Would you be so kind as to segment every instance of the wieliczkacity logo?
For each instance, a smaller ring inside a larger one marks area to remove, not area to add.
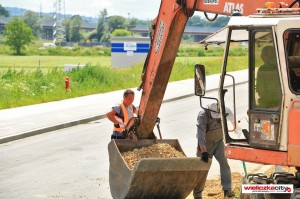
[[[278,185],[263,184],[259,185],[257,184],[255,185],[242,185],[242,193],[293,193],[293,185],[289,184],[283,185],[284,184]]]
[[[219,0],[204,0],[204,4],[219,4]]]

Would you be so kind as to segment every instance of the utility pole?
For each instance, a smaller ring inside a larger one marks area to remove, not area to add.
[[[40,11],[39,16],[41,20],[42,17],[42,6],[40,2]]]
[[[63,0],[53,0],[53,7],[54,11],[53,12],[54,14],[53,19],[54,17],[53,32],[53,43],[59,43],[65,41],[65,28],[63,25],[63,23],[65,16],[63,12],[65,12],[65,1]]]

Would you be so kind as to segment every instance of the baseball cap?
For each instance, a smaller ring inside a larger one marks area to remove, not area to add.
[[[221,117],[219,111],[217,103],[213,103],[209,105],[208,104],[208,109],[212,111],[210,111],[212,117],[215,118],[220,118]]]

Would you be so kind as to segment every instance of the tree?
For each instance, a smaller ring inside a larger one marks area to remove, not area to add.
[[[203,19],[199,16],[196,15],[188,19],[187,26],[208,27],[225,27],[227,24],[230,18],[231,17],[224,16],[226,17],[221,16],[219,17],[214,21],[208,21],[207,19]]]
[[[136,18],[132,18],[128,20],[128,29],[135,27],[138,23],[139,20]]]
[[[40,35],[41,27],[41,22],[39,18],[39,15],[36,13],[32,11],[28,10],[23,14],[22,18],[25,23],[31,28],[32,32],[33,35],[37,37]]]
[[[70,41],[75,42],[79,42],[82,37],[81,32],[80,34],[81,26],[83,22],[82,18],[78,15],[74,15],[71,19],[70,26]]]
[[[98,19],[97,30],[96,35],[95,35],[97,40],[100,41],[102,37],[105,34],[106,30],[106,26],[105,28],[106,22],[107,11],[106,9],[102,9],[104,10],[100,11],[100,14]]]
[[[188,23],[187,21],[187,26],[191,26],[204,27],[206,25],[206,21],[202,19],[201,18],[200,16],[196,15],[192,16],[194,17],[189,18]]]
[[[104,33],[101,38],[100,42],[108,42],[110,39],[110,33],[108,32],[106,33]]]
[[[0,7],[0,16],[2,16],[9,17],[10,15],[8,11],[3,7],[2,6],[1,4]]]
[[[71,29],[70,31],[71,27],[70,29],[71,25],[71,19],[66,19],[64,20],[65,32],[65,37],[67,42],[70,42],[71,40]]]
[[[124,17],[120,16],[112,16],[108,19],[108,23],[110,32],[112,32],[116,29],[126,29],[126,19]]]
[[[25,45],[30,44],[34,37],[31,29],[22,19],[18,18],[15,18],[5,26],[4,33],[5,39],[6,37],[5,43],[10,46],[14,51],[15,49],[16,54],[19,55],[21,54],[21,49],[24,48]]]
[[[214,21],[211,23],[209,23],[209,26],[212,27],[225,27],[227,25],[230,18],[231,17],[226,16],[224,17],[219,17]]]

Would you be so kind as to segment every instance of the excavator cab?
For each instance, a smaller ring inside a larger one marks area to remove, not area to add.
[[[271,25],[267,25],[259,26],[246,25],[241,27],[229,26],[228,30],[226,46],[225,59],[223,63],[220,87],[222,92],[225,88],[227,80],[234,85],[235,77],[230,75],[228,71],[232,68],[240,66],[234,66],[237,60],[238,56],[231,56],[238,47],[248,58],[237,63],[244,65],[244,68],[248,68],[248,92],[243,96],[239,96],[238,106],[242,103],[245,105],[242,111],[243,115],[236,116],[236,93],[241,93],[236,91],[235,85],[230,89],[226,88],[228,92],[226,96],[221,92],[219,94],[220,103],[222,107],[230,107],[235,115],[235,118],[246,118],[235,122],[239,125],[234,128],[230,128],[225,116],[223,122],[226,143],[233,145],[240,145],[247,147],[271,150],[279,150],[279,133],[281,114],[282,97],[283,93],[279,64],[277,43],[274,38],[275,32]],[[231,135],[243,135],[243,137],[238,138]],[[236,19],[241,23],[243,18]],[[229,132],[236,132],[235,134]]]
[[[285,15],[279,15],[274,16],[260,14],[247,17],[232,17],[226,28],[207,38],[201,42],[207,45],[214,43],[223,43],[225,49],[219,85],[219,103],[221,110],[223,129],[227,146],[228,157],[230,158],[252,162],[279,165],[287,165],[300,166],[300,161],[294,154],[294,150],[300,150],[300,141],[291,140],[294,135],[295,128],[300,129],[294,125],[290,126],[288,122],[291,118],[290,114],[298,111],[299,97],[299,73],[297,76],[297,71],[299,67],[299,46],[300,26],[297,25],[300,18],[296,17],[289,18]],[[248,74],[245,79],[243,88],[237,88],[235,84],[235,77],[229,72],[233,69],[240,66],[237,64],[242,64]],[[231,125],[224,113],[226,107],[230,108],[234,114],[235,125]],[[205,79],[201,80],[197,85],[205,85]],[[300,118],[297,112],[293,117]],[[290,145],[291,141],[296,144]],[[195,71],[199,70],[197,65]],[[235,95],[239,93],[238,99]],[[239,108],[238,115],[236,109]],[[240,95],[243,91],[244,95]]]
[[[297,14],[286,13],[286,9],[279,9],[279,12],[269,13],[261,13],[247,17],[232,17],[227,27],[202,41],[206,45],[213,43],[222,43],[225,49],[220,77],[218,98],[221,115],[223,131],[225,137],[227,157],[233,159],[262,164],[292,166],[296,167],[296,173],[283,173],[279,179],[275,173],[270,176],[251,175],[251,180],[245,176],[246,182],[257,184],[294,184],[295,193],[299,193],[300,181],[300,159],[298,154],[300,150],[300,123],[299,73],[300,63],[299,57],[300,33],[300,19],[299,8]],[[205,71],[203,66],[195,65],[195,94],[201,96],[205,94]],[[246,74],[243,84],[237,87],[235,81],[236,77],[230,71],[238,66],[242,64]],[[230,124],[225,114],[225,107],[230,108],[234,114],[236,126]],[[285,196],[281,198],[290,198],[290,193]]]

